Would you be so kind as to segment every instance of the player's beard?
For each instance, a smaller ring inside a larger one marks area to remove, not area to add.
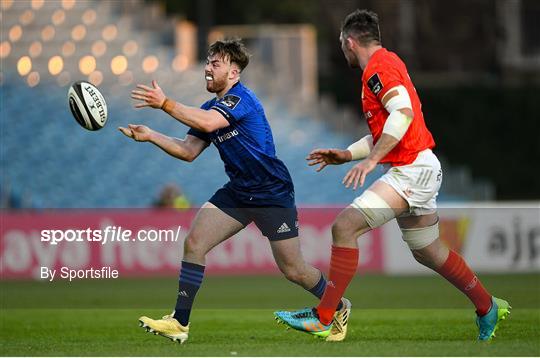
[[[352,53],[346,53],[345,56],[348,64],[350,68],[359,68],[360,66],[359,62],[356,56]]]
[[[206,86],[207,91],[211,93],[217,93],[223,90],[227,85],[227,73],[220,78],[218,77],[213,77],[213,81],[207,81]]]

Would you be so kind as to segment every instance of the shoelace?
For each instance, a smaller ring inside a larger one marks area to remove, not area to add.
[[[313,309],[312,310],[306,311],[301,312],[293,315],[293,317],[297,319],[310,318],[315,318],[316,316]]]

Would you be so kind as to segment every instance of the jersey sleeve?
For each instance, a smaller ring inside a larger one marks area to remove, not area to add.
[[[212,142],[211,141],[209,134],[198,130],[193,128],[190,128],[186,134],[194,136],[208,143]],[[201,109],[208,110],[211,106],[211,101],[207,101],[200,106]]]
[[[366,85],[369,90],[381,101],[385,94],[391,89],[399,85],[403,85],[403,79],[401,75],[397,69],[393,67],[389,66],[378,66],[374,69],[367,76]]]
[[[250,113],[252,109],[249,103],[248,104],[249,99],[243,99],[240,95],[234,94],[229,94],[220,99],[209,109],[215,110],[224,116],[230,124],[240,121],[248,114]]]
[[[197,137],[202,140],[208,143],[212,142],[211,141],[209,134],[195,129],[194,128],[190,128],[187,133],[189,135],[191,135]]]

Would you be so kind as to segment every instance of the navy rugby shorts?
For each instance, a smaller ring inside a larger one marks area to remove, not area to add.
[[[298,218],[297,211],[294,200],[294,192],[281,198],[277,197],[264,201],[247,198],[245,193],[239,193],[226,186],[218,190],[208,201],[245,226],[249,225],[253,221],[262,233],[262,234],[272,241],[283,240],[293,238],[298,236]]]

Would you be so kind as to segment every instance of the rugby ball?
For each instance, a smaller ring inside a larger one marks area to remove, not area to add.
[[[68,92],[68,98],[70,110],[78,123],[87,130],[95,131],[103,128],[107,120],[107,106],[104,97],[96,87],[90,83],[85,81],[78,81],[71,85]]]

